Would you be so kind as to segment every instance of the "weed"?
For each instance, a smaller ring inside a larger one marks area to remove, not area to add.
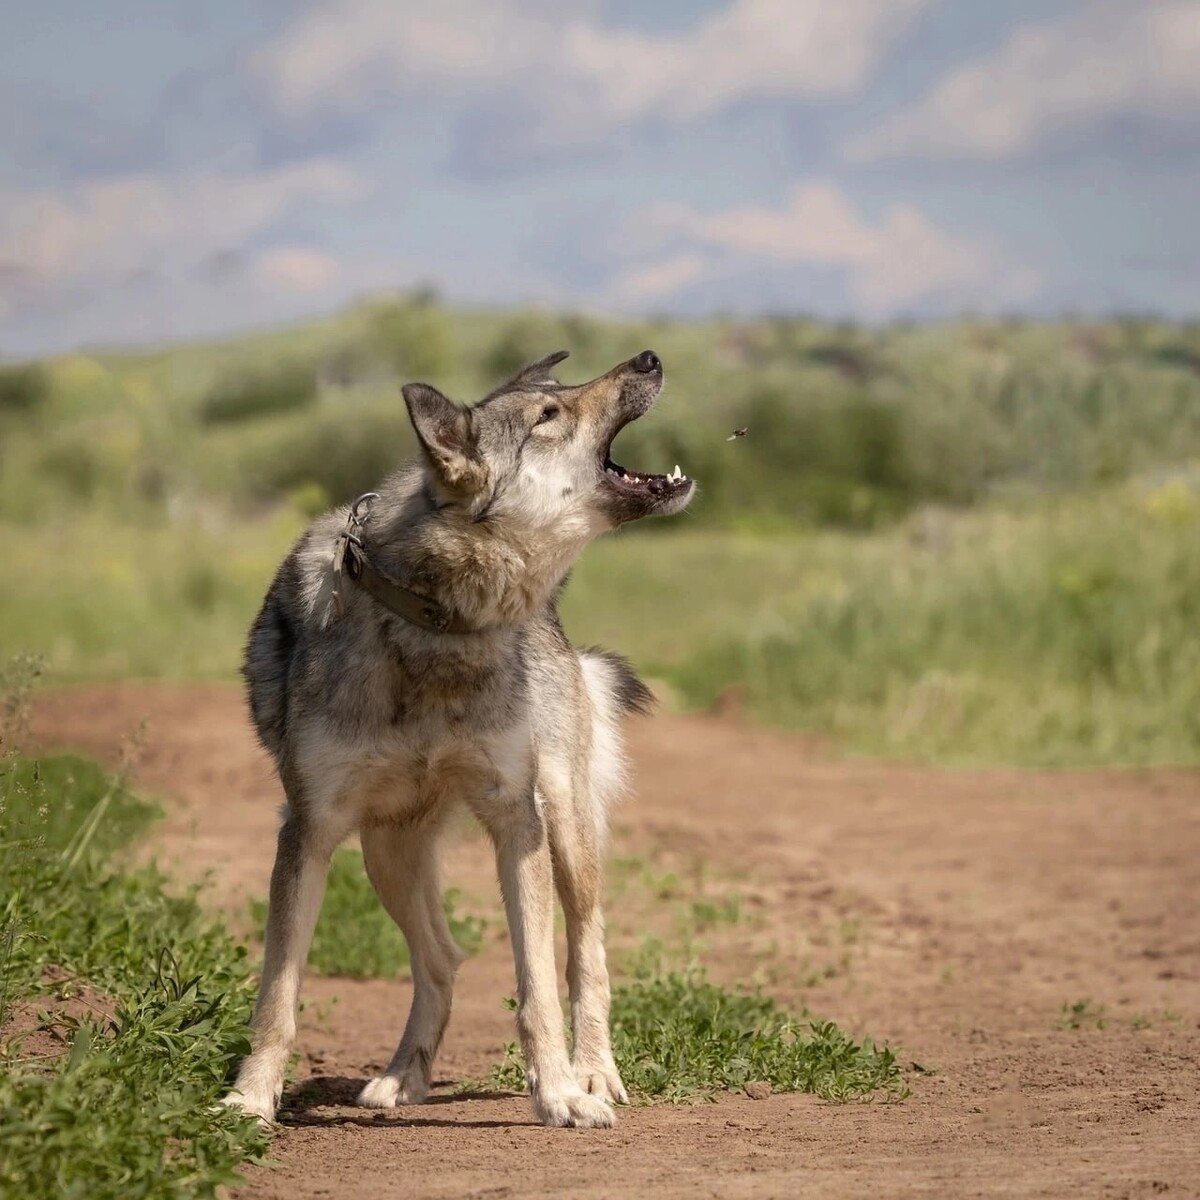
[[[767,1081],[775,1091],[809,1092],[831,1101],[866,1099],[877,1093],[898,1100],[909,1094],[894,1053],[867,1040],[855,1042],[833,1023],[789,1014],[767,996],[734,992],[709,982],[700,971],[666,971],[617,986],[612,993],[612,1027],[614,1056],[632,1097],[643,1102],[709,1099],[720,1091],[740,1088],[750,1081]],[[486,1083],[492,1087],[519,1090],[526,1086],[524,1070],[516,1045],[508,1045],[503,1063],[494,1067]]]
[[[702,898],[692,901],[688,913],[688,923],[692,929],[701,932],[719,925],[737,925],[742,918],[742,910],[740,898],[736,893],[730,893],[718,899]]]
[[[1086,1028],[1104,1029],[1107,1024],[1106,1010],[1104,1006],[1097,1004],[1088,998],[1071,1003],[1063,1002],[1057,1024],[1060,1029],[1078,1030]]]

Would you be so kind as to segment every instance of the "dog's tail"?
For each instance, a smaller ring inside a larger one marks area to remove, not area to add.
[[[641,679],[627,659],[619,654],[600,647],[588,647],[579,652],[594,700],[593,680],[597,683],[603,682],[604,689],[619,712],[625,714],[648,714],[654,708],[655,700],[652,692]]]
[[[627,781],[626,762],[622,745],[620,718],[623,714],[648,712],[653,704],[653,695],[622,656],[594,647],[579,651],[582,675],[592,712],[592,739],[590,768],[588,772],[591,787],[590,804],[598,835],[602,840],[606,826],[606,812],[624,789]]]

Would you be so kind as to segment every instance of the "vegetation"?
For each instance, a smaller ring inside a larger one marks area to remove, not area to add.
[[[791,1016],[765,995],[734,992],[716,985],[697,972],[667,971],[615,986],[612,997],[612,1029],[614,1056],[631,1098],[645,1102],[711,1098],[718,1092],[757,1083],[768,1083],[774,1091],[813,1093],[832,1102],[865,1099],[879,1093],[896,1100],[909,1094],[893,1051],[878,1048],[869,1040],[855,1042],[833,1023]],[[522,1091],[526,1081],[521,1057],[515,1044],[508,1045],[504,1061],[493,1069],[488,1085]]]
[[[199,410],[200,422],[210,425],[243,421],[303,409],[316,399],[316,381],[312,366],[301,362],[284,364],[218,380],[203,398]]]
[[[344,847],[334,854],[323,904],[309,955],[308,966],[319,974],[360,979],[394,977],[409,968],[409,951],[402,934],[380,903],[366,875],[360,851]],[[482,944],[485,922],[479,917],[456,914],[457,892],[450,889],[443,899],[452,935],[462,950],[474,954]],[[268,913],[266,901],[253,901],[251,908],[256,925],[261,929]]]
[[[49,390],[49,377],[45,369],[37,364],[21,364],[23,365],[0,366],[0,419],[7,413],[28,413],[39,407],[47,397]]]
[[[146,826],[156,811],[93,764],[73,756],[32,760],[9,753],[0,763],[0,1067],[0,1194],[28,1199],[210,1197],[236,1177],[239,1164],[262,1156],[266,1137],[253,1121],[215,1106],[231,1063],[248,1049],[249,992],[245,951],[198,904],[194,893],[177,893],[156,870],[118,865],[120,853]]]
[[[245,631],[276,563],[312,514],[368,488],[414,450],[397,383],[423,375],[459,398],[477,398],[525,362],[561,346],[573,350],[562,376],[581,380],[651,344],[667,362],[668,391],[654,414],[622,433],[614,453],[623,462],[666,469],[678,461],[701,485],[689,513],[602,541],[585,556],[564,599],[569,632],[624,649],[688,705],[704,705],[739,684],[755,717],[826,733],[833,748],[962,762],[1198,763],[1196,585],[1200,569],[1200,327],[1139,320],[1039,323],[974,321],[870,330],[783,318],[744,323],[605,322],[572,314],[448,312],[428,292],[365,303],[330,321],[218,345],[4,368],[0,394],[35,398],[0,403],[0,521],[8,584],[0,593],[0,653],[36,649],[59,679],[120,676],[233,677]]]

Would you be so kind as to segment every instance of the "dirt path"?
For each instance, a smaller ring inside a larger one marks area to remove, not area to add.
[[[725,1098],[713,1105],[623,1109],[616,1131],[549,1131],[533,1125],[523,1098],[455,1099],[453,1081],[481,1076],[513,1032],[499,999],[512,991],[511,961],[497,920],[486,948],[462,970],[433,1104],[377,1115],[350,1105],[361,1079],[386,1063],[407,1009],[407,983],[310,980],[302,1023],[300,1067],[274,1153],[282,1168],[253,1172],[241,1198],[559,1196],[575,1191],[597,1197],[1094,1196],[1200,1196],[1200,773],[953,773],[814,760],[802,740],[710,718],[662,717],[630,727],[638,793],[616,815],[611,908],[615,957],[650,933],[695,937],[711,973],[725,980],[756,978],[782,999],[898,1045],[932,1074],[911,1072],[912,1098],[901,1104],[830,1106],[808,1097]],[[245,896],[265,894],[279,792],[232,687],[123,685],[46,694],[35,716],[36,739],[114,758],[119,741],[148,717],[139,778],[169,806],[158,842],[163,859],[188,874],[214,873],[221,902],[242,910]],[[469,834],[455,851],[447,873],[472,905],[496,907],[486,846]],[[1087,1001],[1077,1029],[1059,1027],[1063,1005]],[[690,906],[697,893],[726,915],[707,921]]]

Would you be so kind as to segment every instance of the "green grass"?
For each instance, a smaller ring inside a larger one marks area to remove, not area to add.
[[[88,511],[76,522],[46,526],[33,537],[23,525],[0,521],[0,537],[15,586],[0,588],[0,658],[33,651],[45,661],[49,675],[57,682],[94,678],[234,679],[248,630],[273,573],[304,523],[299,514],[287,510],[249,525],[200,511],[169,521],[162,519],[128,523],[105,512]]]
[[[612,1032],[614,1053],[622,1078],[635,1102],[672,1102],[708,1098],[754,1081],[768,1082],[778,1092],[809,1092],[829,1101],[865,1100],[877,1095],[900,1100],[909,1094],[893,1051],[875,1046],[869,1039],[857,1043],[833,1023],[790,1014],[765,994],[730,992],[695,972],[665,971],[615,986],[612,996]],[[522,1091],[527,1083],[517,1046],[509,1044],[504,1061],[493,1069],[486,1083],[493,1087]]]
[[[671,535],[617,534],[587,549],[564,596],[564,621],[574,640],[610,645],[631,656],[642,672],[669,682],[684,706],[704,707],[730,685],[744,685],[752,715],[764,722],[827,734],[830,749],[958,764],[1190,764],[1200,762],[1200,485],[1184,474],[1158,482],[1136,482],[1085,494],[994,503],[964,512],[933,510],[867,536],[831,530],[773,534],[691,529],[685,516]],[[32,648],[45,658],[56,680],[124,677],[233,678],[247,629],[271,574],[304,520],[290,508],[255,522],[208,528],[197,518],[127,527],[99,512],[28,538],[18,526],[0,524],[11,584],[0,591],[0,654]]]
[[[1157,486],[1129,485],[1080,496],[1034,499],[962,513],[941,512],[868,537],[829,532],[786,538],[698,533],[671,539],[614,539],[592,548],[577,570],[564,604],[568,631],[623,648],[643,670],[669,681],[686,704],[704,707],[731,684],[745,687],[751,714],[763,721],[827,733],[831,749],[960,764],[1155,764],[1200,762],[1200,489],[1179,477]]]
[[[308,959],[309,968],[322,975],[360,979],[392,978],[407,970],[410,961],[408,947],[397,926],[383,908],[365,872],[361,854],[356,848],[342,847],[333,856],[324,900]],[[444,906],[453,938],[466,953],[476,953],[482,944],[485,925],[483,918],[456,913],[458,894],[453,888],[445,893]],[[251,904],[252,917],[261,930],[267,917],[267,902],[258,899]]]
[[[194,893],[175,893],[154,869],[118,866],[120,851],[152,821],[155,811],[94,765],[74,756],[32,760],[9,754],[0,764],[0,1100],[0,1194],[30,1200],[90,1200],[216,1196],[219,1187],[237,1178],[238,1165],[263,1155],[266,1137],[251,1120],[214,1107],[232,1062],[248,1049],[249,990],[245,952],[198,904]]]

